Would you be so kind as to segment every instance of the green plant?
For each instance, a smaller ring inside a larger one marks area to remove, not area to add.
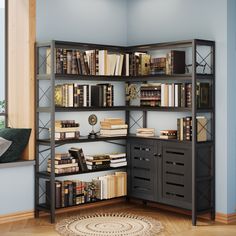
[[[4,128],[5,126],[5,122],[4,117],[0,117],[0,129]]]
[[[3,101],[0,101],[0,113],[6,112],[5,111],[5,100],[1,100]]]

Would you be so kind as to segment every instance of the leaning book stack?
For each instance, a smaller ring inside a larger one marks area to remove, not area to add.
[[[103,120],[105,121],[101,121],[100,124],[101,128],[100,131],[100,135],[103,136],[108,137],[125,136],[127,135],[127,132],[128,126],[123,119],[119,118],[107,118]]]
[[[54,163],[55,171],[56,174],[62,174],[75,173],[79,172],[79,169],[78,160],[70,155],[69,153],[56,153],[55,155],[55,159]],[[52,160],[50,159],[48,159],[47,168],[47,170],[50,174],[51,170]]]

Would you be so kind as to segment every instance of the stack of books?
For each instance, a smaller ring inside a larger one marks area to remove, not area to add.
[[[126,196],[127,194],[127,173],[125,172],[115,172],[115,174],[113,175],[109,175],[103,176],[93,179],[94,184],[97,186],[96,189],[96,195],[97,199],[103,200],[104,199],[109,199],[117,197]]]
[[[54,164],[55,168],[55,173],[58,174],[75,173],[79,172],[79,169],[78,160],[70,155],[69,153],[56,153],[55,156],[55,160]],[[47,171],[50,172],[51,172],[51,167],[52,163],[51,159],[48,159],[47,167]]]
[[[177,119],[177,139],[181,141],[191,141],[192,139],[192,117],[185,117]],[[200,142],[207,141],[207,121],[206,117],[202,116],[198,116],[197,118],[196,116],[197,126],[197,141]]]
[[[55,140],[75,139],[79,139],[80,135],[79,127],[79,123],[76,123],[75,120],[59,120],[55,121]],[[51,136],[51,131],[50,133]],[[52,130],[48,130],[50,131]]]
[[[123,119],[119,118],[107,118],[103,120],[105,121],[101,121],[100,124],[101,128],[100,131],[100,135],[103,136],[109,137],[122,136],[126,136],[127,134],[128,125],[127,125]]]
[[[112,168],[118,167],[127,166],[127,164],[126,153],[111,153],[113,154],[109,154],[110,162],[110,167],[114,167]]]
[[[163,139],[177,139],[177,130],[161,130],[160,133],[160,138]]]
[[[88,170],[99,170],[106,169],[110,167],[110,159],[109,155],[101,154],[103,155],[86,155],[85,157]]]
[[[136,136],[146,137],[150,137],[155,136],[155,129],[153,128],[138,128],[136,131]]]

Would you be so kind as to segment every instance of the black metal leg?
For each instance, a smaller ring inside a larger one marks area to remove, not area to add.
[[[211,212],[211,220],[213,220],[214,222],[215,218],[215,209],[212,209]]]
[[[35,210],[35,218],[39,218],[39,210]]]
[[[195,226],[196,226],[197,222],[197,218],[196,218],[195,214],[192,214],[192,225]]]

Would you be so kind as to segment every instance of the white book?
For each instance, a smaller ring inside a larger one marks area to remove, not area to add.
[[[109,54],[107,57],[107,61],[108,59],[107,64],[108,64],[107,71],[107,75],[109,75],[113,76],[115,73],[116,63],[117,59],[117,55],[115,54]]]
[[[83,85],[83,107],[87,107],[87,86],[85,85]]]
[[[168,96],[169,94],[168,99],[168,106],[171,107],[171,99],[172,93],[171,84],[168,84]]]
[[[73,107],[74,106],[73,102],[74,100],[74,90],[73,92],[74,88],[73,84],[69,84],[68,87],[68,99],[69,97],[68,105],[69,107]]]
[[[126,76],[129,76],[129,55],[130,54],[126,53],[126,61],[125,59],[126,65]]]
[[[165,84],[161,84],[161,106],[164,107],[165,105]]]
[[[114,163],[110,163],[110,167],[118,167],[127,166],[127,161],[123,161],[125,162]]]
[[[107,75],[107,51],[105,50],[99,50],[98,56],[99,58],[99,75]]]
[[[119,74],[119,69],[120,59],[120,55],[117,55],[116,66],[115,71],[115,75],[118,76]]]
[[[179,92],[178,94],[179,87],[178,86],[180,85],[176,84],[175,85],[175,91],[174,92],[175,96],[173,97],[175,97],[174,102],[175,107],[178,107],[179,101]]]
[[[119,66],[119,70],[118,75],[121,76],[122,72],[123,63],[124,57],[124,56],[122,53],[120,56]]]
[[[116,159],[112,159],[111,158],[110,163],[115,163],[126,162],[127,161],[126,158],[120,158]]]

